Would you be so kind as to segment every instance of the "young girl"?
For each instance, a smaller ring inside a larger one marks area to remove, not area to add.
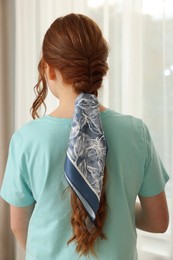
[[[126,116],[106,108],[98,103],[97,97],[98,91],[102,85],[102,81],[107,72],[108,46],[97,24],[86,16],[78,14],[69,14],[54,21],[46,33],[44,38],[42,50],[42,57],[38,67],[39,71],[39,80],[36,86],[37,97],[32,107],[33,120],[14,133],[11,141],[5,175],[0,195],[10,204],[11,218],[11,228],[20,244],[26,249],[26,260],[58,260],[79,259],[120,260],[138,260],[136,246],[136,228],[151,232],[165,232],[168,225],[168,213],[164,190],[165,185],[168,180],[168,176],[156,152],[147,127],[141,120],[130,116]],[[48,86],[52,92],[59,100],[59,106],[49,115],[39,118],[38,109],[44,103]],[[136,203],[137,195],[140,202]]]

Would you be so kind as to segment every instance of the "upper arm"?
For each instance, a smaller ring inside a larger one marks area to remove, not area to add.
[[[155,232],[165,232],[168,226],[169,220],[169,215],[165,193],[164,191],[159,194],[151,197],[147,197],[139,196],[140,201],[144,219],[145,217],[145,221],[148,221],[148,224],[152,226],[153,230],[155,230]]]
[[[26,207],[16,207],[11,205],[10,208],[10,218],[11,228],[14,232],[18,230],[27,230],[28,228],[29,221],[32,214],[34,208],[34,204],[31,205]]]

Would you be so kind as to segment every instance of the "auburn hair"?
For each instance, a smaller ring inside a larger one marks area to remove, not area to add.
[[[45,100],[48,90],[45,75],[45,63],[61,72],[64,83],[72,85],[76,93],[90,93],[98,96],[98,90],[102,85],[103,78],[106,74],[108,69],[107,60],[109,50],[108,45],[102,34],[101,30],[96,23],[85,15],[72,13],[55,20],[45,34],[42,47],[42,57],[38,65],[39,76],[38,81],[35,87],[36,97],[31,109],[33,120],[40,116],[39,115],[38,111],[41,105],[43,104],[46,110]],[[69,239],[68,243],[74,241],[76,244],[76,251],[81,255],[86,255],[90,253],[95,254],[94,247],[95,241],[99,238],[106,239],[103,228],[106,217],[107,207],[105,189],[106,175],[105,173],[101,198],[100,207],[98,211],[94,225],[91,229],[88,229],[86,223],[87,213],[82,204],[74,192],[71,190],[71,204],[72,208],[71,223],[73,232],[73,236]]]

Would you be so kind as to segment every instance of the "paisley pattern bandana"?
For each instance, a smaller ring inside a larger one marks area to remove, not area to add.
[[[69,139],[69,143],[64,168],[65,172],[65,176],[69,184],[80,200],[86,210],[91,221],[94,222],[99,206],[103,182],[105,162],[106,158],[107,151],[107,147],[106,142],[103,131],[99,113],[99,104],[97,99],[95,95],[90,94],[86,93],[81,93],[77,98],[75,102],[75,110]]]

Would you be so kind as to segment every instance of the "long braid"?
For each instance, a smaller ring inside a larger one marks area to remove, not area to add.
[[[93,94],[97,96],[98,92],[102,85],[103,78],[106,74],[108,69],[107,60],[109,50],[107,43],[104,38],[101,31],[96,23],[86,16],[78,14],[70,14],[66,16],[56,19],[49,28],[45,35],[42,48],[43,56],[38,66],[39,72],[39,79],[36,88],[37,97],[32,106],[31,111],[33,118],[39,117],[38,111],[41,105],[45,105],[44,101],[47,94],[47,88],[45,74],[44,61],[52,67],[58,70],[62,75],[64,83],[72,85],[75,92],[79,94],[83,92]],[[97,238],[105,239],[105,236],[103,230],[107,212],[106,192],[105,191],[106,177],[104,177],[100,206],[96,217],[95,226],[88,230],[86,223],[87,215],[81,203],[77,197],[72,191],[71,196],[71,204],[72,208],[71,223],[73,232],[73,236],[68,242],[68,244],[75,241],[76,245],[76,249],[79,254],[84,255],[91,253],[95,254],[94,249],[94,245]]]

